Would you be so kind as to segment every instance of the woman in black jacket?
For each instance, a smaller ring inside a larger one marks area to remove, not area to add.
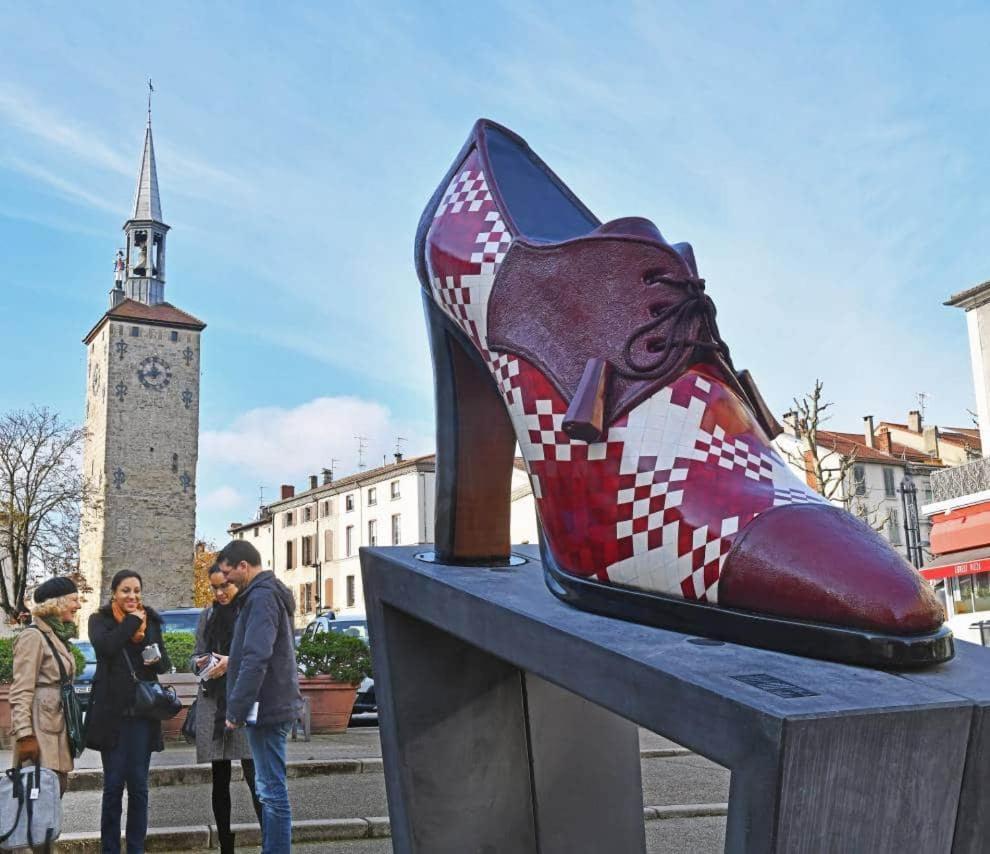
[[[119,854],[122,798],[125,785],[128,792],[126,835],[127,854],[141,854],[144,850],[148,811],[148,780],[151,752],[164,750],[160,721],[133,716],[134,677],[146,681],[157,681],[157,675],[169,671],[171,667],[162,637],[162,620],[156,612],[141,603],[141,576],[134,571],[122,570],[112,578],[110,602],[89,618],[89,637],[96,653],[97,664],[87,718],[87,746],[100,751],[104,774],[101,822],[101,845],[103,854]]]

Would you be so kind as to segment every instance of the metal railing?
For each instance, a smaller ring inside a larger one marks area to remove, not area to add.
[[[930,480],[933,495],[932,499],[935,503],[990,490],[990,459],[982,458],[963,465],[939,470],[932,473]]]

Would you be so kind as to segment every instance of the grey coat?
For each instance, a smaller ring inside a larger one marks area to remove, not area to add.
[[[251,753],[244,729],[228,731],[222,739],[214,739],[213,734],[217,703],[216,698],[206,696],[202,685],[199,686],[196,703],[196,754],[198,763],[220,760],[228,760],[251,759]],[[190,671],[195,673],[195,659],[213,651],[206,648],[205,632],[212,610],[209,606],[201,612],[196,631],[195,650],[190,659]]]

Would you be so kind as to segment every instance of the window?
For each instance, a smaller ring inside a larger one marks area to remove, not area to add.
[[[345,511],[350,512],[354,510],[354,494],[350,494],[345,497]]]
[[[312,511],[311,507],[306,506],[303,511],[303,521],[308,522],[312,520]]]
[[[896,496],[895,483],[895,473],[892,468],[884,467],[883,472],[884,488],[886,497],[892,498]]]
[[[375,506],[377,503],[377,491],[375,487],[368,488],[367,497],[367,502],[368,506]]]
[[[368,545],[373,546],[377,545],[377,520],[370,520],[368,523]]]
[[[326,579],[324,582],[324,594],[322,603],[325,608],[334,609],[333,586],[333,579]]]
[[[329,530],[324,532],[325,539],[324,544],[324,561],[331,561],[334,559],[333,544],[333,532]]]
[[[313,537],[309,536],[301,537],[301,565],[305,566],[309,566],[314,563],[313,548]]]
[[[896,545],[901,545],[901,528],[897,510],[893,509],[889,513],[887,525],[888,534],[888,538],[891,544]]]
[[[299,592],[299,601],[301,613],[310,613],[313,609],[313,583],[300,585]]]
[[[171,331],[170,334],[170,340],[173,342],[177,342],[179,337],[179,335],[177,331]]]
[[[256,527],[254,529],[253,535],[256,539],[259,535],[259,529],[260,528]]]
[[[853,470],[854,494],[858,496],[864,496],[866,493],[866,473],[865,466],[861,465],[854,465]]]
[[[286,569],[290,570],[294,568],[294,542],[290,540],[286,542]]]
[[[396,499],[400,497],[400,480],[395,480],[390,483],[390,494],[392,499]]]
[[[950,579],[953,583],[953,608],[956,615],[972,613],[974,609],[973,594],[973,576],[962,576],[955,579]]]
[[[354,607],[356,601],[355,592],[355,575],[348,575],[346,578],[346,607]]]
[[[353,536],[354,526],[347,526],[345,530],[345,556],[353,556]]]
[[[391,538],[392,545],[399,545],[401,538],[401,518],[400,514],[394,514],[391,518]]]
[[[319,514],[322,519],[330,515],[330,500],[326,500],[322,502],[321,501]]]
[[[139,337],[140,333],[140,329],[136,326],[132,326],[130,333],[131,337]]]
[[[294,512],[290,511],[285,513],[283,517],[283,527],[292,527],[295,523]]]

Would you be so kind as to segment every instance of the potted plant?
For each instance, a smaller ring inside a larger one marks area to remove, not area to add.
[[[174,671],[160,676],[161,684],[172,686],[182,703],[182,710],[175,717],[163,722],[163,738],[181,738],[181,730],[189,708],[197,697],[198,683],[195,674],[190,672],[189,660],[195,648],[195,636],[188,632],[177,631],[163,633],[163,641]]]
[[[303,696],[309,698],[311,731],[315,733],[343,732],[347,727],[356,696],[357,687],[365,677],[371,675],[371,660],[369,646],[360,638],[339,632],[325,631],[305,637],[299,643],[297,658],[301,673],[300,686]]]

